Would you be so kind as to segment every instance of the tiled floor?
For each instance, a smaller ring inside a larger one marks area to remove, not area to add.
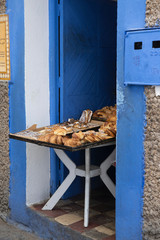
[[[68,200],[60,200],[53,210],[49,211],[43,211],[43,214],[65,226],[72,229],[72,230],[76,231],[85,236],[95,240],[115,240],[115,199],[111,195],[106,189],[99,189],[101,190],[92,191],[91,195],[90,206],[90,212],[89,225],[86,229],[83,225],[84,203],[82,195],[74,197]],[[42,212],[43,205],[33,205],[34,210]]]

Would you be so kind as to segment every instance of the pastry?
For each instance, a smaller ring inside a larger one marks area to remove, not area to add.
[[[81,116],[79,120],[81,122],[85,123],[89,123],[91,120],[93,112],[90,110],[88,109],[83,111]]]
[[[114,115],[110,116],[107,118],[108,123],[109,122],[116,122],[117,120],[116,116],[112,116]]]
[[[67,130],[63,128],[60,127],[58,128],[54,131],[55,136],[56,135],[66,136],[67,132]]]
[[[48,142],[50,138],[51,135],[49,134],[45,134],[47,135],[42,135],[38,137],[38,140],[41,141]]]
[[[65,146],[75,147],[81,145],[81,144],[80,140],[72,138],[66,138],[62,140],[64,141],[63,142]]]
[[[63,143],[62,139],[63,137],[59,135],[58,135],[56,140],[57,142],[57,144],[62,145]]]
[[[100,127],[99,132],[107,134],[108,136],[115,137],[116,135],[116,122],[106,122]]]
[[[57,135],[51,135],[49,139],[49,142],[55,144],[57,144]]]
[[[85,136],[85,133],[84,133],[81,131],[77,133],[73,133],[72,136],[72,138],[76,138],[80,140],[83,140]]]
[[[110,106],[110,107],[108,106],[104,107],[101,109],[97,110],[93,113],[93,117],[98,118],[102,118],[107,120],[108,119],[112,116],[114,118],[111,118],[111,121],[116,121],[115,116],[116,118],[116,105],[114,106]],[[108,121],[110,121],[109,119]]]
[[[67,139],[71,139],[70,138],[66,136],[62,138],[62,142],[65,146],[65,143],[69,140]]]

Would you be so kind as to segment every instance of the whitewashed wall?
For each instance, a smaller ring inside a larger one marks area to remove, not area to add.
[[[50,107],[49,98],[50,100],[49,91],[49,25],[48,4],[48,0],[24,0],[25,24],[25,95],[26,117],[26,128],[33,124],[37,123],[39,127],[50,124]],[[26,149],[26,162],[27,166],[26,167],[27,170],[26,175],[26,204],[29,205],[36,203],[41,202],[49,198],[50,188],[50,160],[49,149],[44,147],[37,146],[32,144],[27,144]]]

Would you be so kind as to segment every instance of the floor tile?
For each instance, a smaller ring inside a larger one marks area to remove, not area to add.
[[[101,239],[104,240],[116,240],[116,239],[115,235]]]
[[[107,211],[104,213],[105,215],[110,217],[115,218],[115,210],[111,210],[113,211]]]
[[[79,221],[83,219],[83,218],[74,214],[72,214],[68,213],[68,214],[63,215],[55,218],[56,221],[66,226],[74,223]]]
[[[57,203],[55,207],[59,208],[60,207],[71,204],[74,202],[71,200],[67,199],[65,200],[61,200]]]
[[[100,240],[106,238],[104,237],[108,237],[106,234],[99,232],[94,229],[91,230],[86,232],[81,233],[83,234],[82,235],[89,237],[94,240]]]
[[[110,229],[114,231],[115,231],[115,222],[113,221],[114,222],[106,223],[103,225]]]
[[[95,228],[96,231],[97,229],[97,231],[105,234],[109,236],[111,236],[115,234],[115,231],[112,230],[102,225]]]
[[[84,227],[84,220],[82,220],[80,221],[70,225],[69,227],[72,229],[81,233],[86,231],[90,231],[89,230],[94,228],[96,225],[95,223],[90,223],[88,227],[86,227],[88,228]]]
[[[92,209],[90,209],[89,214],[89,216],[90,218],[96,216],[100,214],[101,213]],[[82,217],[84,217],[84,210],[82,209],[78,211],[73,212],[75,213],[74,214],[78,215]]]
[[[97,201],[93,199],[91,199],[90,202],[90,207],[92,207],[96,206],[100,204],[99,201]],[[79,200],[81,201],[76,201],[76,205],[77,204],[81,206],[84,206],[84,200]]]
[[[45,204],[36,204],[31,207],[37,210],[40,210],[41,211],[44,205]]]
[[[44,205],[45,204],[39,204],[41,205],[37,205],[33,206],[33,208],[39,211],[43,214],[50,217],[55,218],[62,215],[66,214],[66,212],[61,209],[46,210],[42,210],[42,209]]]
[[[104,203],[106,204],[102,203],[100,204],[92,207],[93,209],[99,211],[103,213],[109,210],[114,210],[115,208],[114,203],[112,202],[107,202],[109,203]]]
[[[84,194],[65,200],[60,200],[56,205],[53,210],[47,211],[42,210],[44,204],[40,204],[32,206],[32,208],[47,217],[52,221],[56,221],[68,228],[72,229],[74,231],[79,232],[79,234],[88,237],[93,240],[115,240],[115,200],[112,195],[103,189],[99,191],[96,190],[91,192],[90,207],[89,227],[84,227]]]
[[[66,212],[62,210],[50,210],[52,211],[48,210],[44,210],[43,212],[42,210],[42,213],[50,217],[55,218],[60,216],[66,214]]]
[[[64,205],[57,209],[60,209],[66,212],[70,213],[76,211],[83,209],[82,208],[80,205],[76,204],[74,202],[70,203],[72,204]]]

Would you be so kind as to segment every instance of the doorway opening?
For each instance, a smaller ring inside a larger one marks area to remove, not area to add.
[[[116,103],[116,49],[117,27],[117,2],[112,0],[57,0],[58,8],[57,20],[58,52],[58,62],[57,66],[58,78],[57,90],[58,96],[58,118],[60,122],[66,121],[70,118],[79,119],[80,116],[83,110],[88,109],[95,111],[104,107],[105,106],[114,106]],[[78,197],[80,198],[84,192],[84,180],[78,177],[64,195],[62,201],[74,201],[74,199]],[[108,199],[112,199],[112,204],[115,205],[115,201],[114,199],[97,176],[91,182],[91,202],[92,200],[92,192],[99,192],[106,194],[105,201],[107,204]],[[110,153],[113,149],[112,147],[106,147],[108,148],[97,149],[91,152],[92,163],[99,165]],[[68,174],[68,172],[64,165],[59,160],[57,174],[52,178],[53,180],[52,186],[54,186],[54,182],[61,184]],[[84,151],[73,153],[68,154],[75,161],[76,165],[80,165],[84,163]],[[109,170],[110,177],[115,181],[115,168],[113,165]]]

